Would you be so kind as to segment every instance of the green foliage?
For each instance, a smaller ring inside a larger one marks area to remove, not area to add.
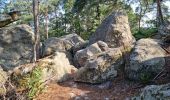
[[[46,30],[46,22],[48,22],[48,27],[49,37],[54,36],[59,37],[68,34],[75,33],[79,35],[84,39],[88,39],[91,34],[95,31],[97,27],[101,24],[102,20],[106,18],[109,14],[115,10],[125,10],[127,13],[129,18],[129,22],[131,29],[132,33],[139,39],[143,37],[150,37],[150,36],[153,32],[154,31],[148,32],[153,29],[142,29],[139,31],[140,27],[144,27],[139,25],[139,23],[146,14],[147,13],[151,12],[156,7],[153,5],[153,0],[40,0],[40,9],[39,14],[40,26],[41,40],[44,40],[46,35],[45,36]],[[0,4],[4,3],[3,4],[3,11],[8,12],[11,10],[9,9],[15,9],[21,11],[21,19],[14,24],[27,24],[33,27],[34,22],[33,24],[32,4],[32,0],[11,0],[11,2],[5,2],[2,0],[0,0]],[[152,20],[149,20],[147,24],[156,26],[156,19]],[[134,5],[139,4],[139,5],[140,6],[136,7],[136,12],[134,12],[131,6],[132,4]],[[168,13],[165,13],[165,20],[168,16]],[[162,6],[163,8],[167,8],[164,10],[168,11],[167,7]],[[48,21],[46,21],[47,16],[48,17]],[[0,8],[2,8],[1,5]]]
[[[157,28],[150,28],[144,29],[144,28],[139,31],[135,31],[137,32],[133,34],[134,36],[137,40],[143,38],[149,38],[155,35],[156,35],[157,31]]]
[[[27,79],[28,79],[27,82],[28,82],[27,85],[28,91],[29,89],[27,96],[28,94],[28,98],[31,99],[35,96],[41,92],[44,87],[42,84],[42,80],[41,79],[42,75],[42,71],[41,68],[36,68],[33,70],[34,71],[30,73]]]
[[[143,84],[149,83],[148,82],[152,79],[151,74],[152,73],[145,72],[141,73],[140,78],[140,79]]]
[[[11,78],[14,78],[12,79],[17,85],[17,89],[22,91],[26,91],[26,95],[28,99],[32,99],[36,96],[43,90],[45,86],[43,84],[42,79],[41,81],[42,75],[42,69],[38,67],[36,67],[33,71],[27,74],[23,75],[15,75]]]

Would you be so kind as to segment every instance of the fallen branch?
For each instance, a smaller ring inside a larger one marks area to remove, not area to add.
[[[159,77],[162,73],[163,72],[165,71],[165,68],[160,71],[162,72],[160,72],[154,77],[152,81],[153,81]]]

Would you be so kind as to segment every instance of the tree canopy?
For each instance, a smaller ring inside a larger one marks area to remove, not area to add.
[[[169,8],[164,3],[169,1],[167,0],[47,0],[49,1],[44,0],[40,0],[40,9],[39,14],[41,39],[43,40],[49,36],[61,36],[66,34],[75,33],[81,36],[85,39],[88,39],[89,35],[92,34],[102,21],[108,15],[115,10],[124,10],[128,15],[132,33],[135,34],[139,32],[145,28],[147,26],[148,29],[154,29],[155,30],[158,26],[158,24],[160,24],[169,17]],[[33,19],[32,0],[8,0],[5,2],[2,0],[0,2],[0,9],[1,13],[8,12],[12,9],[16,9],[21,12],[21,18],[14,24],[28,24],[33,27],[34,20]],[[148,17],[150,13],[154,12],[158,14],[153,15],[151,21]]]

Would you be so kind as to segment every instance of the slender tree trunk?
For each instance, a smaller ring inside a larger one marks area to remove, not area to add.
[[[148,1],[144,1],[145,8],[142,7],[142,3],[143,2],[139,1],[140,5],[140,10],[138,22],[139,26],[138,24],[138,30],[140,33],[141,29],[141,22],[142,18],[146,13],[146,12],[148,9]]]
[[[141,10],[140,13],[138,23],[139,24],[138,26],[138,30],[140,33],[141,29],[141,24],[142,12],[142,8],[139,10]]]
[[[36,60],[39,59],[39,54],[40,40],[39,26],[39,0],[33,0],[33,8],[34,22],[34,28],[35,38],[34,51],[34,62],[38,61]]]
[[[163,17],[161,5],[161,0],[158,0],[156,1],[157,5],[157,26],[160,27],[158,26],[163,25],[164,22]]]
[[[96,13],[97,13],[96,17],[100,22],[100,14],[101,16],[100,11],[100,5],[98,4],[96,8]]]
[[[48,40],[48,8],[46,8],[45,18],[46,22],[46,27],[45,29],[46,33],[46,37]]]
[[[140,5],[140,11],[138,21],[138,30],[140,33],[141,29],[141,22],[143,9],[142,8],[142,3],[143,2],[139,1]]]

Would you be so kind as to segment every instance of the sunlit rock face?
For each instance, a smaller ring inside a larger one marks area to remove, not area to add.
[[[37,66],[42,68],[42,80],[51,80],[57,82],[63,82],[71,78],[72,78],[72,76],[77,70],[74,66],[70,64],[69,59],[68,59],[66,54],[63,52],[58,52],[56,51],[51,58],[47,58],[43,59],[39,62],[38,62]]]
[[[114,80],[115,78],[118,74],[117,70],[121,67],[123,63],[123,59],[121,51],[119,48],[108,48],[108,50],[101,52],[99,47],[98,49],[100,50],[95,50],[95,46],[93,49],[93,55],[88,55],[86,54],[92,54],[92,51],[89,51],[88,50],[89,49],[96,45],[97,47],[97,43],[95,43],[85,49],[89,52],[84,52],[86,56],[87,55],[88,57],[89,58],[82,60],[84,59],[79,58],[79,64],[81,65],[81,69],[80,67],[75,75],[74,80],[80,82],[91,83],[93,84],[105,82],[109,80]],[[100,52],[97,52],[98,51]]]
[[[76,54],[74,56],[74,63],[76,67],[83,67],[88,59],[89,59],[94,56],[98,55],[98,54],[103,52],[107,50],[108,49],[110,48],[108,46],[105,42],[99,41],[89,46],[87,46],[87,47],[76,52]]]
[[[70,35],[66,35],[64,36],[59,38],[57,37],[51,37],[44,41],[43,43],[42,52],[42,56],[47,56],[51,54],[54,54],[56,50],[57,51],[61,51],[68,52],[66,51],[70,52],[73,46],[74,46],[79,43],[83,43],[84,41],[81,37],[76,34],[68,34]]]
[[[1,65],[3,69],[8,70],[12,69],[16,66],[21,65],[26,63],[30,63],[33,57],[33,52],[34,38],[34,34],[31,28],[27,25],[23,25],[25,24],[21,25],[14,26],[2,28],[0,30],[0,65]]]
[[[132,80],[140,80],[140,81],[153,78],[156,75],[161,72],[161,71],[165,65],[165,61],[166,53],[162,47],[161,49],[161,46],[162,42],[158,40],[152,39],[142,39],[138,41],[137,40],[136,44],[133,49],[131,53],[128,62],[130,63],[127,63],[125,69],[127,77]]]
[[[7,73],[4,71],[3,70],[0,65],[0,95],[4,95],[6,92],[5,88],[4,87],[5,84],[8,78]]]
[[[125,49],[123,48],[131,47],[133,42],[134,42],[134,39],[131,33],[130,28],[128,21],[128,16],[124,13],[120,11],[115,11],[117,12],[114,12],[108,16],[105,20],[103,20],[102,24],[97,28],[96,32],[94,32],[90,38],[89,43],[90,44],[92,44],[100,40],[105,42],[107,43],[109,47],[116,48],[120,47],[120,49],[121,47],[123,51]]]
[[[69,59],[70,63],[73,63],[73,47],[77,45],[77,44],[81,44],[85,42],[81,37],[76,34],[68,34],[70,35],[66,35],[59,38],[57,37],[51,37],[44,41],[42,46],[41,49],[42,53],[41,56],[44,57],[51,55],[51,54],[55,54],[56,51],[60,51],[65,52],[67,56]]]

